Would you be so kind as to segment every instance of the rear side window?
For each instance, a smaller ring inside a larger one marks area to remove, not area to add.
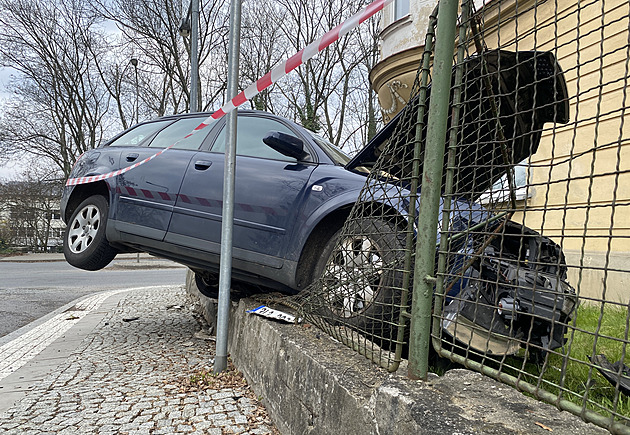
[[[165,148],[175,144],[172,148],[179,149],[197,150],[211,129],[208,127],[200,131],[185,139],[183,139],[206,119],[200,116],[199,118],[187,118],[181,119],[170,125],[158,133],[156,137],[151,142],[148,146],[158,148]]]
[[[147,138],[173,121],[169,120],[163,120],[165,121],[160,121],[143,124],[137,126],[108,145],[110,146],[135,146],[140,144]]]

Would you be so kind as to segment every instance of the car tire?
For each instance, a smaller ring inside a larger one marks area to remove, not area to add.
[[[390,340],[395,337],[399,320],[405,240],[404,234],[398,231],[395,222],[374,218],[365,218],[349,224],[345,231],[340,229],[328,239],[314,268],[314,276],[319,285],[315,290],[321,292],[323,306],[320,314],[339,325],[347,325],[376,339]]]
[[[199,273],[195,273],[195,283],[200,293],[205,296],[214,299],[218,299],[219,289],[219,280],[217,276],[213,275],[209,275],[205,276]]]
[[[118,251],[109,245],[105,235],[108,215],[108,202],[102,195],[93,195],[82,202],[74,211],[65,230],[63,248],[66,261],[73,266],[82,269],[91,271],[100,270],[109,264],[114,258]]]

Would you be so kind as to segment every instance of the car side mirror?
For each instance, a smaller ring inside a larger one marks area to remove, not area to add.
[[[309,155],[304,149],[304,142],[300,139],[292,135],[277,131],[271,131],[263,138],[263,142],[271,148],[285,156],[294,158],[298,160],[302,160]]]

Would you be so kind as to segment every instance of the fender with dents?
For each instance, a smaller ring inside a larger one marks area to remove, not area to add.
[[[305,221],[297,227],[297,234],[293,239],[295,243],[287,249],[287,259],[293,261],[298,261],[308,239],[317,226],[328,216],[342,209],[352,207],[357,200],[359,189],[344,192],[340,195],[333,197],[319,205],[313,212],[309,214]]]

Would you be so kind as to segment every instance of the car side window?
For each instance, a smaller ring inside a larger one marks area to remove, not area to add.
[[[209,132],[209,127],[200,131],[185,139],[183,139],[204,121],[205,117],[198,117],[196,118],[187,118],[181,119],[170,125],[158,133],[156,137],[150,142],[149,147],[161,148],[165,148],[175,144],[172,148],[177,149],[197,150]]]
[[[126,133],[108,145],[109,146],[134,146],[138,145],[150,136],[172,122],[172,120],[164,120],[162,121],[152,122],[139,125]]]
[[[284,155],[271,148],[263,142],[263,138],[271,131],[278,131],[295,136],[295,133],[283,124],[277,121],[271,119],[245,116],[239,116],[237,123],[237,155],[256,157],[287,161],[296,162],[296,159]],[[213,152],[225,153],[226,145],[226,128],[224,125],[211,150]]]

